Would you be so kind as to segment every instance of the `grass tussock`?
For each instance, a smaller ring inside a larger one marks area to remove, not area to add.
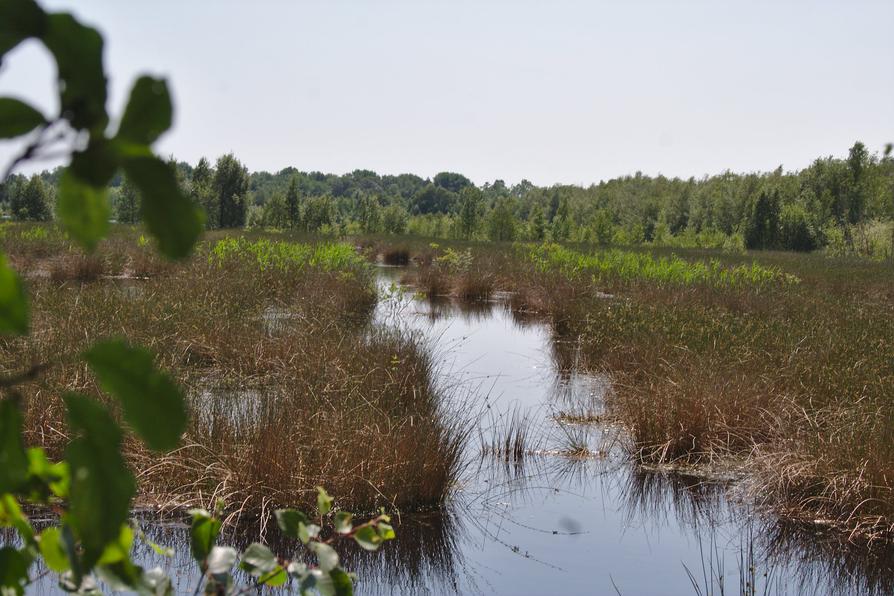
[[[551,318],[558,369],[607,374],[613,385],[605,401],[604,421],[620,424],[632,459],[649,467],[734,468],[745,472],[757,501],[788,516],[818,520],[867,535],[894,537],[894,341],[894,269],[888,264],[852,258],[774,252],[738,254],[701,250],[593,250],[552,245],[518,246],[513,252],[476,247],[469,267],[492,276],[495,289],[511,291],[509,302],[515,312]],[[419,275],[431,285],[454,288],[461,270],[437,266],[446,249],[427,268],[419,266]],[[460,264],[468,251],[453,246],[451,260]]]
[[[854,531],[891,535],[894,519],[894,404],[890,398],[894,380],[894,270],[881,264],[830,261],[819,256],[760,254],[763,265],[747,265],[744,257],[732,257],[708,270],[775,272],[772,280],[761,275],[743,282],[721,283],[701,275],[665,283],[651,274],[608,269],[589,276],[558,270],[576,290],[548,294],[557,337],[574,345],[574,365],[610,375],[614,385],[606,401],[606,416],[624,425],[630,454],[644,464],[700,465],[729,459],[744,460],[754,495],[764,504],[786,514],[823,519]],[[524,281],[543,289],[554,284],[556,269],[548,268]]]
[[[97,280],[106,270],[106,264],[102,258],[94,255],[85,255],[76,253],[65,255],[52,261],[49,267],[48,275],[51,280],[57,282],[75,281],[88,282]]]
[[[118,227],[92,258],[105,264],[105,274],[76,285],[53,282],[48,275],[34,275],[61,261],[65,279],[80,277],[70,244],[59,235],[47,251],[37,252],[10,231],[2,239],[5,252],[29,281],[33,318],[31,336],[0,341],[0,361],[5,374],[35,362],[49,365],[37,379],[20,387],[27,403],[25,435],[29,443],[45,447],[52,456],[60,457],[68,441],[61,396],[67,390],[85,391],[105,400],[79,355],[95,340],[119,335],[154,350],[159,366],[172,373],[186,390],[192,417],[180,449],[162,456],[148,452],[135,440],[126,440],[122,450],[138,475],[140,502],[167,507],[208,506],[223,497],[234,512],[253,514],[278,506],[313,506],[314,486],[325,485],[344,507],[364,512],[383,505],[408,510],[438,506],[452,489],[460,468],[463,432],[459,423],[440,409],[441,397],[433,385],[430,355],[410,337],[374,331],[365,324],[377,299],[370,266],[347,245],[303,243],[277,238],[212,235],[189,260],[179,263],[156,263],[149,248],[132,229]]]
[[[382,256],[382,262],[387,265],[396,266],[406,266],[410,264],[411,253],[409,248],[405,246],[390,246],[383,249]]]
[[[523,467],[526,456],[534,453],[538,449],[539,441],[535,436],[533,422],[527,415],[521,412],[517,407],[510,412],[505,414],[492,426],[488,437],[482,437],[481,451],[482,456],[493,457],[507,465],[519,468]]]

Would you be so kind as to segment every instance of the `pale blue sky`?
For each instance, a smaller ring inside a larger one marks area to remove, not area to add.
[[[479,183],[501,177],[511,184],[525,177],[538,184],[588,183],[637,171],[689,177],[731,169],[745,171],[803,167],[819,155],[843,155],[856,138],[877,152],[894,137],[894,1],[562,1],[350,1],[46,0],[48,8],[69,10],[103,30],[112,89],[110,111],[118,115],[134,75],[145,71],[168,76],[175,96],[176,124],[158,148],[190,162],[232,151],[251,169],[275,171],[285,166],[339,173],[359,168],[431,176],[442,170],[461,171]],[[24,95],[50,111],[53,107],[53,68],[41,49],[32,42],[11,54],[0,76],[0,94]],[[0,162],[11,156],[9,143],[0,145]]]

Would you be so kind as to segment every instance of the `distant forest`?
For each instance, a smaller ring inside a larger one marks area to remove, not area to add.
[[[195,202],[205,207],[207,228],[269,227],[339,235],[364,234],[412,234],[437,238],[504,241],[565,241],[612,245],[642,245],[740,249],[826,250],[836,254],[856,253],[877,258],[891,257],[894,238],[894,160],[889,146],[883,154],[871,152],[859,141],[842,157],[821,157],[802,170],[747,173],[726,172],[712,176],[685,179],[633,174],[584,187],[572,185],[537,186],[525,180],[511,186],[499,180],[477,187],[461,173],[442,172],[430,179],[411,174],[381,175],[367,169],[342,175],[306,172],[289,167],[277,172],[250,172],[232,153],[218,158],[214,164],[204,158],[194,165],[175,161],[181,183]],[[0,188],[0,205],[9,218],[24,220],[52,220],[55,190],[61,168],[29,177],[14,174]],[[128,180],[118,176],[109,190],[117,221],[136,224],[140,218],[140,194]]]

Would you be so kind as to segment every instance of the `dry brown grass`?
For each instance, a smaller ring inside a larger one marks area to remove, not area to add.
[[[559,362],[609,374],[614,382],[606,403],[607,415],[625,427],[629,451],[636,461],[648,464],[702,464],[732,459],[746,462],[753,495],[764,505],[789,515],[822,520],[855,531],[890,535],[894,518],[894,350],[894,303],[890,289],[894,273],[880,265],[855,268],[801,256],[773,254],[769,259],[801,277],[802,284],[761,290],[618,283],[606,278],[597,283],[582,277],[572,292],[548,292],[556,333],[575,347],[574,353],[557,350]],[[555,286],[554,279],[545,273],[543,279],[529,278],[536,292]]]
[[[95,255],[87,255],[75,253],[62,256],[51,261],[49,265],[49,278],[54,282],[76,281],[87,282],[96,280],[105,273],[106,264],[103,258]]]
[[[407,510],[437,506],[452,489],[459,468],[462,431],[439,407],[441,397],[432,386],[430,356],[410,338],[377,332],[365,324],[376,299],[370,271],[263,271],[249,262],[231,262],[222,267],[210,262],[203,248],[186,263],[155,265],[154,257],[146,257],[140,276],[132,265],[151,250],[138,244],[132,232],[118,231],[93,259],[115,257],[125,277],[62,285],[39,277],[29,282],[33,313],[32,332],[28,338],[0,340],[0,362],[5,373],[39,361],[50,365],[37,380],[20,388],[27,402],[26,435],[29,443],[43,446],[57,458],[68,442],[60,396],[69,389],[100,395],[80,355],[94,340],[119,335],[154,350],[159,365],[173,374],[187,390],[193,416],[180,450],[161,456],[145,451],[136,440],[127,440],[123,451],[138,475],[142,503],[175,507],[211,504],[218,497],[225,498],[232,511],[253,515],[274,506],[310,505],[316,485],[325,485],[344,507],[367,512],[381,505]],[[25,265],[42,268],[49,258],[71,258],[67,244],[57,243],[55,251],[38,258],[7,240],[5,248]]]
[[[538,271],[516,253],[473,245],[475,271],[492,274],[494,289],[511,291],[509,304],[520,317],[548,314],[554,330],[557,365],[560,370],[580,369],[609,375],[614,384],[606,402],[606,419],[624,426],[628,450],[635,461],[652,466],[728,466],[747,471],[752,494],[764,505],[800,519],[816,519],[869,536],[894,536],[894,329],[894,269],[888,264],[781,253],[729,255],[712,252],[673,251],[693,259],[716,258],[726,265],[748,264],[754,259],[799,277],[801,284],[760,287],[717,288],[701,284],[658,284],[628,279],[583,275],[570,279],[556,271]],[[453,292],[458,276],[431,263],[410,279],[444,294]]]

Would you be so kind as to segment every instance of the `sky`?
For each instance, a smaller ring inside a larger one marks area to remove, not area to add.
[[[807,1],[466,0],[291,0],[43,0],[47,9],[70,11],[105,34],[111,115],[120,115],[134,77],[144,72],[168,77],[175,103],[175,124],[156,149],[191,163],[233,151],[251,170],[277,171],[285,167],[339,173],[368,168],[383,174],[414,173],[428,178],[443,170],[462,172],[478,184],[488,181],[588,184],[637,172],[685,177],[723,172],[802,168],[821,155],[843,156],[857,139],[876,152],[894,139],[894,8],[892,0]],[[38,43],[28,41],[6,57],[0,77],[0,94],[29,99],[51,114],[56,107],[53,64]],[[18,144],[0,143],[0,166],[9,162]]]

